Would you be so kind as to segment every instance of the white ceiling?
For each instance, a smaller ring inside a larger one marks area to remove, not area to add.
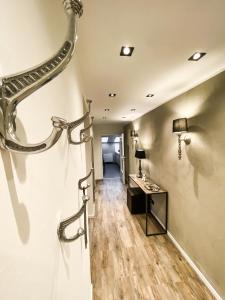
[[[84,14],[79,21],[79,36],[77,52],[82,71],[85,91],[87,97],[93,100],[93,112],[96,122],[125,122],[133,120],[178,95],[225,69],[225,0],[87,0],[83,0],[84,8]],[[133,57],[119,57],[120,50],[122,45],[135,46]],[[187,60],[196,51],[208,52],[199,62],[191,62]],[[117,98],[111,98],[107,96],[111,92],[117,93]],[[156,94],[153,98],[145,98],[148,93]],[[104,108],[110,108],[110,112],[105,113]],[[131,108],[136,108],[136,112],[130,112]],[[107,116],[107,120],[103,121],[102,116]],[[127,119],[122,119],[123,115]]]

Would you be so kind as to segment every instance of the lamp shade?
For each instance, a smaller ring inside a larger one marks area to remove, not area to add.
[[[131,136],[132,138],[137,137],[138,137],[138,133],[134,130],[131,130]]]
[[[135,157],[139,159],[145,159],[146,158],[145,151],[146,150],[141,149],[137,149],[135,153]]]
[[[187,118],[181,118],[173,120],[173,132],[186,132],[188,131],[188,127]]]

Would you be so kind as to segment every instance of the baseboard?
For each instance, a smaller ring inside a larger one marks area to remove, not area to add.
[[[103,181],[103,178],[98,178],[100,179],[95,179],[96,183]]]
[[[91,219],[96,217],[96,204],[95,206],[94,204],[92,213],[88,214],[88,218],[90,218]]]
[[[192,260],[184,250],[175,239],[169,231],[168,230],[167,234],[170,239],[175,246],[191,267],[196,273],[200,279],[207,287],[213,295],[217,300],[223,300],[221,296],[219,295],[215,289],[208,280],[202,273]]]
[[[93,214],[87,216],[89,217],[87,218],[92,219],[96,217],[95,214],[91,215]]]
[[[90,289],[90,293],[89,300],[93,300],[93,284],[91,283]]]

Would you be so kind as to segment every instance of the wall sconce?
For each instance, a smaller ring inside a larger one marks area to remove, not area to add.
[[[137,149],[135,153],[135,157],[139,159],[139,174],[137,176],[138,178],[142,178],[142,170],[141,163],[141,159],[145,159],[146,158],[145,151],[146,150],[141,149]]]
[[[186,145],[189,145],[191,143],[191,139],[187,136],[184,136],[184,138],[182,138],[182,134],[186,132],[188,132],[188,127],[187,118],[181,118],[173,120],[173,133],[177,133],[178,137],[178,157],[180,161],[182,157],[182,155],[181,142],[184,141]]]
[[[135,141],[137,143],[138,138],[138,134],[137,131],[133,130],[131,130],[131,135],[130,135],[133,141]]]

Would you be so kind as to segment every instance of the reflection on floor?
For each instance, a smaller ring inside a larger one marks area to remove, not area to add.
[[[136,217],[130,214],[126,204],[126,191],[120,180],[106,179],[97,185],[96,195],[97,217],[90,221],[91,249],[92,280],[94,288],[94,300],[118,300],[122,299],[127,300],[205,300],[214,299],[208,290],[196,275],[171,242],[166,235],[150,237],[145,236],[138,220],[141,216]]]
[[[120,176],[120,170],[119,166],[115,163],[105,163],[104,166],[104,178],[119,178]]]

